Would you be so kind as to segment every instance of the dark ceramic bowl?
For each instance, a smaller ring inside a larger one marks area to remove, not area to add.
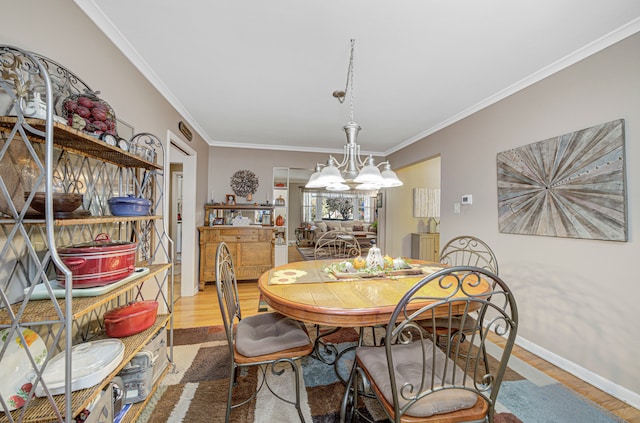
[[[53,193],[52,196],[53,212],[55,213],[60,212],[69,213],[74,211],[82,205],[83,195],[76,193]],[[36,192],[30,206],[35,210],[41,213],[45,212],[45,192]],[[23,193],[26,201],[31,193],[28,191]]]

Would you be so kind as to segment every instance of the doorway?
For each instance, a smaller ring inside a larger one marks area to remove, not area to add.
[[[414,217],[413,209],[414,197],[414,188],[429,188],[440,189],[441,181],[441,159],[439,155],[396,170],[398,177],[404,182],[403,186],[384,190],[383,195],[382,207],[379,211],[378,220],[384,223],[378,227],[379,237],[378,242],[386,253],[393,257],[398,256],[411,257],[412,251],[412,233],[426,232],[429,219]],[[440,216],[432,216],[439,222]]]
[[[169,220],[171,222],[170,233],[174,242],[173,260],[176,265],[174,268],[175,298],[182,296],[195,296],[198,291],[198,285],[196,263],[197,252],[196,221],[196,184],[182,183],[184,181],[195,181],[197,168],[197,153],[185,142],[172,132],[168,130],[169,152],[169,160],[171,172],[170,179],[172,186],[169,199],[171,216]]]
[[[170,230],[171,238],[173,239],[175,246],[173,254],[173,258],[174,264],[178,265],[181,264],[182,248],[182,225],[183,187],[183,167],[182,163],[173,163],[170,165],[171,179]]]

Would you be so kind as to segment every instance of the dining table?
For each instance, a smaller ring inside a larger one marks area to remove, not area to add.
[[[397,270],[389,269],[378,272],[363,272],[349,273],[336,271],[336,264],[344,260],[312,260],[288,263],[271,269],[260,276],[258,286],[263,299],[270,308],[284,315],[303,322],[325,326],[358,328],[388,324],[395,307],[406,292],[422,279],[446,267],[444,264],[413,259],[402,259],[409,267]],[[454,296],[481,295],[490,290],[489,283],[482,279],[477,286],[470,286],[465,288],[466,293],[461,291],[453,293],[453,287],[448,288],[446,283],[427,284],[420,292],[423,300],[412,303],[411,308],[416,310],[439,298],[453,294]],[[452,313],[462,313],[465,303],[461,301],[459,310],[443,307],[439,315],[436,307],[436,317],[445,317]]]
[[[345,259],[323,260],[312,260],[288,263],[271,269],[260,276],[258,286],[263,299],[272,310],[299,321],[314,325],[316,329],[313,357],[333,367],[337,376],[345,385],[352,372],[341,372],[340,361],[355,345],[339,351],[333,343],[323,340],[342,328],[353,328],[359,331],[358,345],[363,345],[364,329],[387,325],[397,305],[405,294],[417,283],[426,277],[449,266],[441,263],[402,258],[404,265],[401,269],[385,269],[375,272],[365,271],[343,272]],[[488,281],[480,280],[477,286],[466,286],[464,292],[456,289],[457,283],[448,283],[445,278],[439,283],[426,284],[420,291],[421,300],[411,302],[407,309],[416,310],[447,296],[483,295],[491,290]],[[466,303],[461,301],[459,307],[452,303],[441,308],[435,307],[435,317],[446,317],[450,314],[463,314]],[[377,342],[374,328],[373,335],[373,346]],[[330,327],[322,332],[319,327]],[[353,264],[354,260],[350,258],[349,263]]]

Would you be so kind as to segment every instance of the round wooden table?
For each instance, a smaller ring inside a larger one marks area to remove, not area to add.
[[[394,309],[404,294],[420,280],[444,267],[442,264],[409,259],[412,266],[421,268],[423,273],[418,275],[346,280],[335,279],[323,269],[337,260],[311,260],[282,265],[264,273],[257,281],[264,300],[272,309],[297,320],[319,325],[341,327],[363,327],[387,324]],[[448,291],[435,283],[423,288],[421,294],[431,297],[445,297]],[[476,287],[468,288],[469,293],[480,295],[489,290],[489,285],[485,280]],[[413,305],[416,309],[429,303],[429,299]],[[449,311],[445,308],[441,317],[448,316]],[[458,296],[465,295],[460,292]]]

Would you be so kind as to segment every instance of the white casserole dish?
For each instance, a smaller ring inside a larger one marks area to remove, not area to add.
[[[91,387],[99,383],[112,372],[123,361],[125,348],[123,342],[118,339],[106,339],[82,343],[74,346],[71,351],[72,359],[71,390],[75,391]],[[42,378],[46,383],[50,393],[54,395],[65,394],[65,352],[63,351],[51,359],[44,370]],[[37,384],[34,394],[38,397],[46,396],[42,384]]]

